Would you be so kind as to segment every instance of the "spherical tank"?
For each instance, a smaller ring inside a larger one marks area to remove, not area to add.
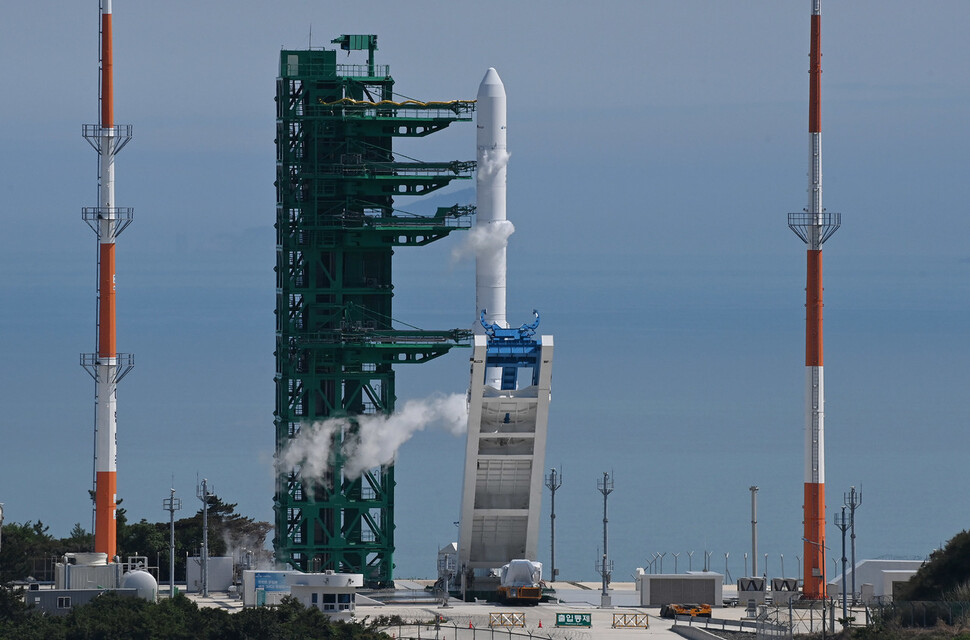
[[[127,589],[137,589],[137,596],[152,602],[156,601],[158,589],[158,585],[156,580],[150,573],[141,570],[137,570],[124,574],[122,581],[122,588]]]

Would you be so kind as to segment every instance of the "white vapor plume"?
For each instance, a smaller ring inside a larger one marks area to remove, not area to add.
[[[495,149],[480,149],[479,156],[476,168],[478,181],[492,176],[503,168],[507,166],[511,154],[505,149],[497,148]]]
[[[453,264],[470,257],[483,258],[493,256],[507,247],[508,239],[515,230],[513,223],[507,220],[501,220],[482,225],[477,225],[464,235],[463,241],[456,247],[452,249],[451,259]]]
[[[407,401],[400,409],[389,415],[363,415],[353,417],[357,427],[356,433],[352,429],[353,424],[350,418],[335,418],[304,426],[278,457],[277,463],[280,468],[286,470],[298,468],[301,481],[330,483],[326,475],[334,460],[333,439],[336,434],[344,434],[340,450],[345,475],[352,479],[360,477],[366,470],[393,463],[398,449],[417,432],[430,427],[440,427],[456,435],[464,433],[467,426],[467,405],[465,394],[452,394]]]

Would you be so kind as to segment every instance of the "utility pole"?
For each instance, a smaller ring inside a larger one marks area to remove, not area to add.
[[[608,526],[607,507],[608,497],[614,490],[614,481],[610,473],[604,471],[602,480],[597,482],[597,488],[602,494],[604,499],[603,522],[603,543],[602,566],[601,572],[602,580],[601,608],[612,608],[608,587],[610,580],[610,566],[608,562]]]
[[[840,529],[842,536],[842,554],[841,558],[842,568],[841,584],[842,596],[842,611],[843,625],[847,626],[848,622],[847,607],[846,580],[846,567],[847,563],[846,552],[846,532],[849,527],[849,520],[846,516],[846,505],[841,506],[841,513],[835,515],[835,524]]]
[[[203,543],[200,555],[201,559],[202,597],[208,597],[208,576],[207,572],[208,552],[208,507],[209,499],[212,495],[209,491],[207,479],[203,479],[200,487],[196,496],[203,502]]]
[[[856,564],[855,543],[856,539],[855,528],[855,510],[862,505],[862,491],[857,491],[853,485],[848,494],[844,494],[846,506],[849,508],[850,514],[851,564],[853,570],[851,583],[853,604],[856,602],[856,579],[855,572]]]
[[[758,486],[751,486],[749,489],[751,493],[751,512],[752,544],[752,550],[751,554],[752,560],[752,571],[750,575],[753,577],[758,577],[758,565],[757,560],[758,556],[757,541],[757,498]]]
[[[551,492],[551,564],[550,571],[551,581],[555,582],[558,574],[555,562],[555,494],[562,484],[562,476],[561,469],[558,473],[554,467],[546,478],[545,485]]]
[[[2,537],[3,517],[3,509],[4,503],[0,503],[0,550],[2,550]]]
[[[175,560],[174,556],[175,550],[175,542],[174,515],[176,511],[181,509],[181,499],[175,497],[175,489],[171,488],[169,498],[163,500],[163,509],[170,512],[170,537],[169,560],[169,576],[170,598],[174,598],[175,594],[175,579],[174,575],[175,567]]]

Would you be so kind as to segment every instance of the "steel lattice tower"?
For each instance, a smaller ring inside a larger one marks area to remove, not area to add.
[[[359,479],[345,474],[340,445],[355,437],[354,416],[392,413],[395,401],[393,364],[423,362],[439,356],[470,337],[470,331],[401,331],[392,326],[392,258],[394,247],[425,245],[469,225],[473,207],[445,207],[429,218],[401,214],[394,209],[395,197],[423,195],[445,186],[456,178],[470,178],[475,162],[399,162],[391,148],[394,137],[422,137],[472,117],[474,101],[394,102],[388,66],[374,65],[375,35],[348,35],[333,40],[345,51],[368,51],[367,64],[338,65],[336,50],[282,50],[277,88],[277,164],[276,449],[278,456],[302,429],[329,418],[350,418],[349,427],[335,433],[326,477],[316,482],[301,479],[298,468],[279,469],[274,503],[276,526],[274,545],[277,560],[298,569],[362,573],[367,585],[391,585],[394,543],[394,467],[367,469]]]

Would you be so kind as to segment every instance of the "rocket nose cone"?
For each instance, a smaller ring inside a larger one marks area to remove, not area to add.
[[[480,85],[478,95],[480,97],[488,97],[505,96],[505,92],[504,85],[495,68],[490,67],[487,71]]]

